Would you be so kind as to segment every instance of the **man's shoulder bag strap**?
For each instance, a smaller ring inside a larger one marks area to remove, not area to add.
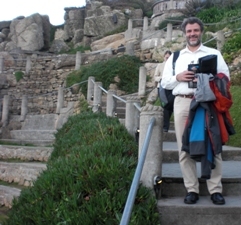
[[[180,51],[177,51],[172,54],[174,54],[173,57],[173,61],[172,65],[173,71],[173,75],[175,75],[175,66],[177,58],[179,57]]]

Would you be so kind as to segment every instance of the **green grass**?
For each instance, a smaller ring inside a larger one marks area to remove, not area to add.
[[[237,147],[241,147],[241,118],[240,114],[241,110],[240,98],[241,94],[241,90],[240,86],[231,86],[231,91],[233,100],[233,104],[230,110],[231,115],[232,117],[235,130],[236,134],[231,136],[230,135],[230,139],[227,144],[228,145]]]

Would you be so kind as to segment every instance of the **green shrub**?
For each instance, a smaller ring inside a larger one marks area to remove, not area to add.
[[[23,190],[18,200],[14,200],[13,208],[5,225],[24,225],[31,224],[40,225],[44,224],[53,225],[64,224],[83,225],[118,225],[120,221],[138,160],[138,147],[134,139],[119,122],[117,118],[111,118],[107,117],[103,114],[95,114],[87,112],[71,117],[65,125],[60,129],[56,135],[56,141],[54,145],[54,150],[47,164],[47,169],[43,172],[35,183],[33,187]],[[156,206],[156,201],[151,191],[140,185],[135,201],[132,214],[130,220],[130,225],[138,225],[143,224],[147,225],[160,224],[159,217]]]
[[[241,134],[241,130],[240,115],[241,107],[240,102],[241,90],[240,86],[236,86],[231,86],[231,91],[233,100],[233,104],[230,110],[236,134],[230,136],[230,140],[228,141],[227,145],[238,147],[240,147],[241,145],[241,140],[240,138]],[[238,75],[241,76],[241,74]],[[232,81],[232,78],[231,79]]]
[[[224,52],[228,54],[233,53],[231,52],[236,52],[241,49],[241,32],[239,32],[241,31],[237,32],[233,35],[232,36],[232,37],[226,40],[224,45],[222,49],[222,52]]]
[[[21,71],[16,71],[15,74],[14,74],[17,82],[21,80],[23,77],[24,73]]]
[[[95,63],[90,66],[84,66],[79,70],[72,73],[68,75],[67,80],[67,87],[71,86],[75,83],[85,82],[91,76],[95,77],[95,81],[103,82],[102,83],[104,89],[108,90],[111,83],[116,84],[119,90],[125,91],[127,93],[133,93],[138,91],[139,68],[142,64],[139,58],[132,56],[125,55],[121,57],[116,57],[109,60]],[[84,83],[81,87],[83,95],[87,93],[87,83]],[[121,81],[117,81],[116,79],[117,78]]]

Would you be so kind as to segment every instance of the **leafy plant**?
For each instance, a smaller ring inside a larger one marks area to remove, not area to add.
[[[84,66],[79,70],[72,73],[68,75],[66,82],[68,87],[76,83],[87,81],[90,76],[95,77],[95,81],[103,82],[102,83],[104,89],[108,90],[110,84],[116,84],[119,90],[125,91],[127,93],[133,93],[138,91],[139,68],[142,64],[139,58],[132,56],[125,55],[121,57],[116,57],[106,61],[95,63],[90,66]],[[86,95],[87,89],[87,83],[85,83],[81,87],[82,93]]]
[[[240,31],[232,35],[232,37],[225,41],[225,43],[223,47],[222,51],[228,54],[233,53],[231,52],[236,52],[241,49],[241,33]]]
[[[16,71],[14,74],[17,82],[20,81],[23,77],[24,73],[21,71]]]

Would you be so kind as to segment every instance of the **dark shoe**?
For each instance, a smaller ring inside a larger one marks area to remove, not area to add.
[[[164,128],[163,131],[164,132],[168,132],[168,129]]]
[[[215,193],[211,195],[211,199],[213,202],[213,204],[220,205],[221,205],[225,204],[225,200],[222,195],[221,193]]]
[[[187,194],[184,200],[184,203],[189,204],[195,204],[199,199],[199,194],[198,194],[194,192],[191,192],[187,193]]]

